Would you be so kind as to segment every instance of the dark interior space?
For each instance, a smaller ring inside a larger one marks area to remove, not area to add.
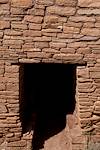
[[[23,130],[23,134],[24,133],[30,130],[31,127],[34,131],[33,138],[33,150],[38,150],[43,147],[44,143],[44,141],[63,130],[65,128],[66,124],[66,116],[67,114],[71,114],[74,112],[75,106],[75,99],[76,79],[76,66],[72,65],[58,64],[46,64],[40,63],[42,64],[25,64],[21,65],[20,74],[20,113]]]

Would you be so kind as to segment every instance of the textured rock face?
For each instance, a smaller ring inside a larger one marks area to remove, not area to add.
[[[13,7],[23,7],[27,8],[32,6],[33,2],[33,0],[11,0],[11,3]]]
[[[78,6],[79,5],[81,7],[100,7],[100,1],[98,0],[87,0],[89,1],[85,0],[79,0]]]
[[[23,97],[23,87],[24,69],[23,64],[32,63],[54,63],[73,64],[76,68],[76,75],[75,79],[76,83],[76,89],[73,90],[76,91],[76,114],[67,114],[69,115],[66,121],[66,129],[61,132],[57,135],[53,136],[45,142],[45,150],[51,150],[50,147],[52,147],[52,150],[57,149],[62,150],[66,149],[71,150],[85,150],[84,146],[87,142],[87,133],[89,137],[91,132],[91,137],[88,138],[95,142],[100,142],[100,0],[0,0],[0,150],[6,149],[7,150],[31,150],[32,138],[32,134],[35,132],[29,131],[33,128],[28,128],[29,134],[22,132],[23,128],[23,122],[21,118],[24,112],[22,112],[23,108],[24,101]]]

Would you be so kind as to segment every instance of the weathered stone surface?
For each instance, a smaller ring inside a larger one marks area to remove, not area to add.
[[[55,6],[51,6],[46,8],[48,9],[46,10],[48,14],[53,14],[63,16],[70,16],[75,14],[76,9],[72,7],[65,7]]]
[[[23,7],[28,8],[32,6],[33,5],[33,1],[31,0],[11,0],[11,2],[12,6],[17,7]]]
[[[0,29],[3,29],[10,28],[10,22],[8,21],[1,20],[3,21],[1,21],[0,19]]]
[[[40,5],[42,5],[49,6],[54,4],[54,0],[36,0],[36,3]]]
[[[81,31],[81,32],[83,35],[94,36],[99,36],[100,34],[100,30],[95,28],[83,28]]]
[[[35,23],[42,23],[43,17],[39,16],[26,15],[24,18],[24,21]]]
[[[100,1],[98,0],[87,0],[89,1],[85,0],[78,0],[78,5],[81,7],[100,7]]]
[[[100,15],[100,13],[99,9],[79,9],[77,13],[81,15]]]
[[[0,104],[0,114],[8,112],[7,111],[7,109],[5,105],[1,103]]]
[[[76,6],[77,2],[77,0],[66,0],[68,1],[64,0],[56,0],[56,4],[58,5],[65,6]]]

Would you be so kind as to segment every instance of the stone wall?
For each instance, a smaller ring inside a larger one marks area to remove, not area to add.
[[[0,0],[0,150],[16,150],[25,150],[29,150],[31,138],[25,138],[22,134],[22,130],[19,111],[19,72],[21,63],[62,63],[69,64],[69,63],[77,65],[77,91],[76,98],[78,110],[77,114],[78,118],[78,125],[83,135],[91,135],[92,140],[98,142],[100,141],[100,49],[100,4],[99,0]],[[79,150],[79,147],[74,147],[73,150]],[[72,143],[76,144],[75,137]],[[81,141],[82,141],[80,136],[80,142],[77,144],[82,144]]]

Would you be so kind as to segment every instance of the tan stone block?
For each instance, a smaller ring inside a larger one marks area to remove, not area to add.
[[[83,113],[79,113],[81,114],[79,115],[81,119],[85,118],[89,118],[93,115],[92,114],[91,112],[87,112]]]
[[[36,0],[36,3],[40,5],[42,5],[49,6],[54,4],[54,0]]]
[[[2,103],[0,103],[0,114],[5,113],[7,113],[7,107]]]
[[[6,85],[4,83],[0,83],[0,91],[2,91],[6,89]]]
[[[3,32],[0,32],[0,38],[3,38]]]
[[[58,19],[59,17],[55,15],[48,15],[44,17],[44,22],[49,23],[57,23],[58,21]]]
[[[16,7],[18,8],[14,7],[11,7],[11,14],[14,15],[23,15],[25,13],[23,8]]]
[[[23,35],[27,37],[28,35],[30,37],[41,36],[41,31],[38,31],[34,30],[36,31],[32,30],[25,30],[24,32],[23,30]]]
[[[55,42],[50,42],[50,46],[51,48],[55,48],[56,49],[57,48],[58,49],[66,47],[66,43],[62,43],[58,42],[59,43]]]
[[[35,9],[34,11],[34,15],[39,16],[44,16],[44,9]]]
[[[90,28],[95,27],[95,23],[93,22],[86,22],[83,24],[83,28]]]
[[[25,140],[21,140],[21,141],[12,142],[8,143],[8,148],[9,146],[16,147],[22,147],[26,146],[26,141]]]
[[[39,16],[26,15],[24,18],[24,22],[39,23],[39,24],[42,23],[43,17]]]
[[[50,48],[46,48],[42,49],[43,52],[50,53],[55,54],[53,53],[58,53],[60,52],[56,49]]]
[[[40,49],[44,48],[48,48],[49,47],[49,43],[47,42],[35,42],[35,48],[40,48]]]
[[[83,48],[87,47],[87,43],[83,42],[85,43],[81,42],[76,42],[72,43],[69,43],[67,46],[71,48]]]
[[[33,41],[39,41],[50,42],[51,41],[51,37],[41,36],[43,37],[37,37],[33,38]]]
[[[90,72],[90,78],[96,79],[100,79],[100,72]]]
[[[50,6],[49,8],[48,6],[46,12],[47,10],[47,14],[53,14],[61,16],[70,16],[75,14],[76,9],[73,7],[66,7],[54,6]]]
[[[41,24],[29,23],[29,29],[32,30],[41,30]]]
[[[10,23],[11,22],[7,21],[2,20],[1,22],[0,20],[0,29],[3,29],[10,28]]]
[[[86,47],[87,48],[78,48],[77,51],[78,54],[90,54],[91,53],[91,49]]]
[[[10,39],[12,40],[6,40],[6,38],[3,42],[4,45],[18,45],[16,44],[21,45],[23,44],[23,40],[14,40]]]
[[[78,54],[56,54],[52,57],[55,59],[59,59],[73,62],[77,62],[81,60],[82,60],[82,55]]]
[[[71,27],[63,26],[63,32],[66,34],[76,34],[80,32],[80,28]]]
[[[49,37],[56,37],[56,33],[54,33],[42,32],[42,35]]]
[[[19,71],[19,66],[15,65],[11,65],[13,66],[5,66],[5,72],[10,73],[18,73]],[[17,79],[12,79],[12,82],[14,80],[15,81]]]
[[[100,13],[99,9],[91,9],[87,8],[89,9],[79,9],[77,13],[81,15],[100,15]]]
[[[50,53],[40,52],[29,52],[28,54],[27,52],[27,57],[30,58],[50,58],[51,56],[51,54]]]
[[[57,33],[62,32],[61,29],[42,29],[42,33]]]
[[[0,0],[0,4],[4,4],[9,2],[9,0]]]
[[[17,84],[13,83],[7,83],[6,89],[9,91],[18,91],[19,89],[19,84],[15,83]]]
[[[100,1],[98,0],[87,0],[89,1],[85,0],[78,0],[78,6],[83,7],[100,7]]]
[[[14,135],[14,133],[9,133],[5,136],[8,138],[15,136]]]
[[[62,48],[61,47],[60,52],[65,53],[74,54],[75,53],[75,49],[73,48]]]
[[[13,7],[23,7],[27,8],[32,6],[33,5],[33,1],[31,0],[11,0],[11,3]]]
[[[100,30],[96,28],[84,28],[81,30],[81,34],[91,36],[99,36],[100,34]]]
[[[68,1],[64,0],[56,0],[56,4],[58,5],[65,6],[76,6],[77,2],[77,0],[66,0]]]
[[[71,16],[70,18],[69,16],[69,21],[78,22],[95,22],[96,20],[96,19],[92,17],[82,16]]]
[[[8,29],[4,31],[5,36],[6,35],[13,36],[18,36],[22,35],[22,32],[20,31],[12,30]]]
[[[17,29],[26,30],[28,28],[27,25],[28,24],[17,22],[12,22],[11,25],[12,30],[13,29]]]

